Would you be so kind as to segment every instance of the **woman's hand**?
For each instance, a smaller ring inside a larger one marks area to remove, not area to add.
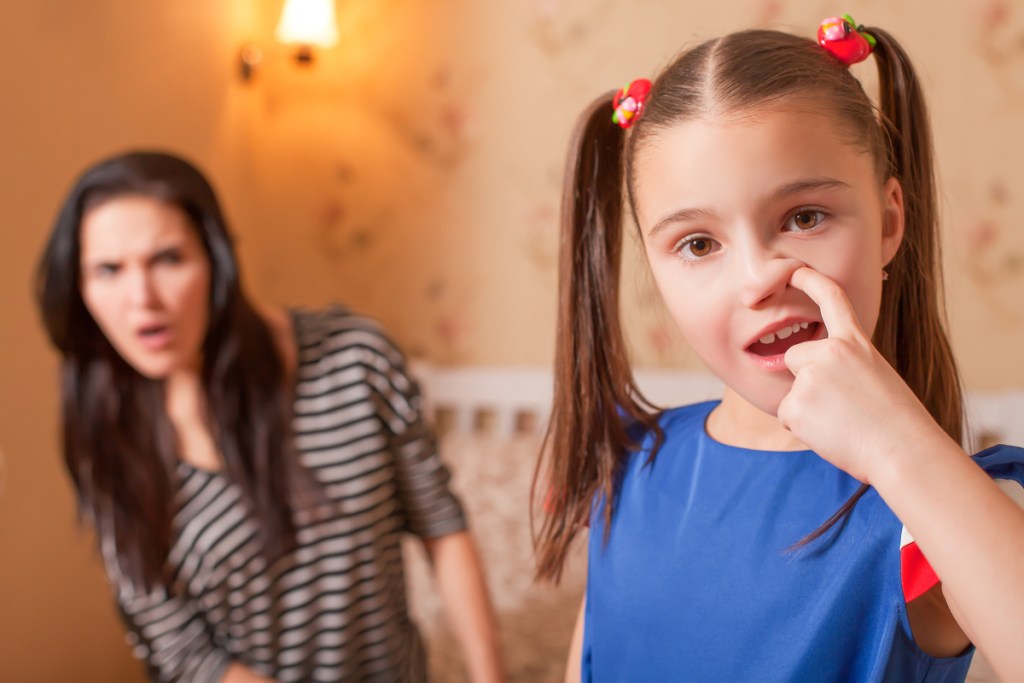
[[[922,437],[941,429],[904,381],[876,349],[858,321],[849,300],[838,284],[814,270],[804,267],[793,272],[790,283],[807,294],[819,307],[828,338],[797,344],[785,353],[785,363],[795,378],[790,392],[780,403],[777,413],[779,421],[801,441],[824,458],[861,481],[872,484],[873,474],[909,445],[921,442]]]
[[[472,537],[467,530],[423,540],[434,571],[434,576],[449,624],[460,646],[470,679],[474,683],[504,683],[505,679],[501,657],[496,618],[489,594],[481,561]]]
[[[236,662],[231,664],[220,683],[276,683],[271,679],[261,676],[250,669]]]

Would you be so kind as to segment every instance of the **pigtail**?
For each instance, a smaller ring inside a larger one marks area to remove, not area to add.
[[[883,357],[891,364],[946,433],[960,444],[964,439],[964,408],[961,382],[947,333],[942,297],[941,259],[932,140],[927,112],[918,77],[907,54],[892,36],[883,30],[871,27],[862,29],[876,39],[873,55],[879,72],[879,115],[886,167],[880,169],[880,178],[895,177],[900,181],[904,196],[905,224],[902,244],[886,269],[890,276],[883,289],[880,311],[873,342]],[[843,522],[870,487],[864,484],[820,527],[792,547],[798,548],[824,535],[833,527]]]
[[[905,204],[905,233],[902,245],[888,267],[890,277],[884,288],[875,342],[881,354],[891,363],[946,432],[960,444],[964,441],[964,408],[961,382],[946,330],[936,185],[930,124],[919,80],[907,54],[892,36],[881,29],[867,28],[877,41],[874,53],[879,75],[879,109],[889,154],[889,175],[897,178],[902,185]]]
[[[611,520],[614,491],[627,449],[637,446],[630,436],[637,425],[658,431],[654,418],[634,385],[619,317],[619,283],[621,267],[625,133],[612,122],[612,96],[610,92],[593,103],[582,115],[571,144],[563,195],[559,295],[553,409],[531,490],[531,511],[539,491],[543,498],[543,517],[539,530],[531,523],[537,562],[537,578],[558,582],[570,545],[581,528],[586,527],[596,495],[600,495],[606,522]]]

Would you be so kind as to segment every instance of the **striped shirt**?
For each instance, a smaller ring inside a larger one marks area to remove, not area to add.
[[[300,351],[293,424],[300,460],[324,487],[333,514],[298,513],[297,550],[267,566],[256,535],[256,526],[235,485],[222,474],[179,464],[174,542],[168,559],[176,577],[173,588],[142,590],[120,573],[111,539],[103,539],[103,555],[135,655],[146,661],[153,681],[218,682],[233,660],[277,681],[425,681],[426,667],[422,640],[408,615],[399,536],[406,531],[429,539],[465,529],[461,505],[448,488],[449,474],[437,455],[433,438],[421,420],[418,388],[406,374],[403,356],[373,322],[336,307],[320,312],[292,313]]]

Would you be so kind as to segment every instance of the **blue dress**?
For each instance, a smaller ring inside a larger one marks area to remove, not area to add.
[[[810,451],[786,452],[758,451],[724,445],[707,436],[704,424],[716,401],[670,410],[660,418],[667,439],[652,464],[647,464],[649,441],[626,462],[606,546],[603,510],[597,503],[591,522],[582,662],[583,681],[674,681],[701,682],[836,681],[866,683],[940,683],[964,681],[972,652],[954,658],[936,659],[921,651],[911,637],[901,583],[900,548],[902,524],[872,488],[859,502],[841,529],[795,551],[789,548],[821,524],[860,487],[859,482]],[[1024,481],[1024,449],[998,446],[974,457],[992,476]]]

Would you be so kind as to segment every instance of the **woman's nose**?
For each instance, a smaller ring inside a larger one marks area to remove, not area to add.
[[[143,307],[151,307],[157,299],[152,275],[147,268],[139,268],[131,271],[125,283],[126,289],[126,295],[130,303],[136,306]]]
[[[754,308],[770,303],[773,298],[781,294],[787,287],[793,272],[805,264],[801,261],[788,255],[775,252],[758,244],[741,250],[738,278],[740,283],[740,301],[745,307]]]

